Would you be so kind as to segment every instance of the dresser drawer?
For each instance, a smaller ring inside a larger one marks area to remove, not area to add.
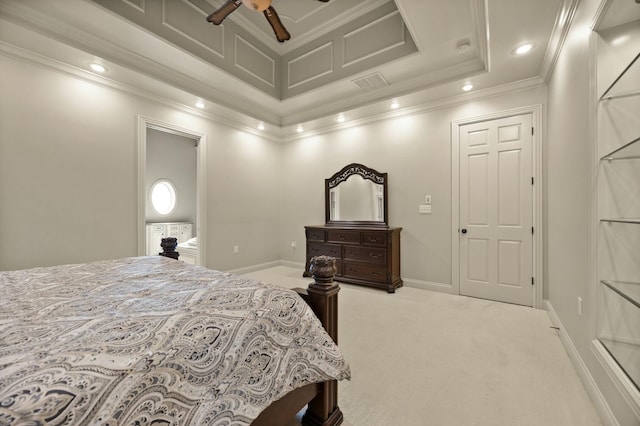
[[[339,243],[356,244],[360,244],[360,233],[357,231],[327,230],[327,241],[330,242]]]
[[[325,232],[324,230],[314,229],[307,229],[307,240],[312,241],[325,241]]]
[[[387,271],[386,266],[360,262],[351,262],[343,261],[342,274],[345,277],[365,280],[370,281],[383,283],[387,282]]]
[[[323,255],[334,257],[338,260],[342,258],[342,251],[340,245],[320,243],[318,242],[308,242],[307,249],[307,258],[310,259],[313,257]]]
[[[363,237],[362,242],[364,245],[385,246],[387,245],[387,233],[362,233]]]
[[[361,246],[345,246],[344,251],[344,260],[354,260],[367,262],[381,264],[386,264],[386,249],[382,248],[369,247]]]

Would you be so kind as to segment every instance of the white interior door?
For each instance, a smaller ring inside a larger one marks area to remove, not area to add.
[[[533,231],[532,114],[526,114],[460,126],[460,225],[460,294],[499,301],[531,306],[533,301]]]

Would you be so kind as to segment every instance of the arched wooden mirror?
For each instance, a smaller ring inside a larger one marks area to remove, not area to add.
[[[353,163],[346,166],[325,181],[325,205],[326,225],[331,226],[361,226],[388,227],[387,173],[382,173],[358,163]]]

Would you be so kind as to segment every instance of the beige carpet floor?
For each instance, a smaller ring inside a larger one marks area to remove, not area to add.
[[[519,306],[404,287],[393,293],[342,283],[339,298],[339,345],[352,367],[352,380],[339,383],[339,404],[344,414],[346,426],[417,426],[421,425],[464,426],[529,426],[578,426],[601,425],[599,418],[546,312]],[[244,275],[288,288],[305,287],[311,280],[302,277],[299,269],[280,266]]]

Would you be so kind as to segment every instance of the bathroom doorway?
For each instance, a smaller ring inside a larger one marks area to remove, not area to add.
[[[179,245],[180,260],[199,265],[205,265],[205,214],[204,165],[206,138],[203,134],[187,129],[139,116],[138,141],[138,255],[156,255],[160,250],[160,239],[166,237],[177,237]]]

